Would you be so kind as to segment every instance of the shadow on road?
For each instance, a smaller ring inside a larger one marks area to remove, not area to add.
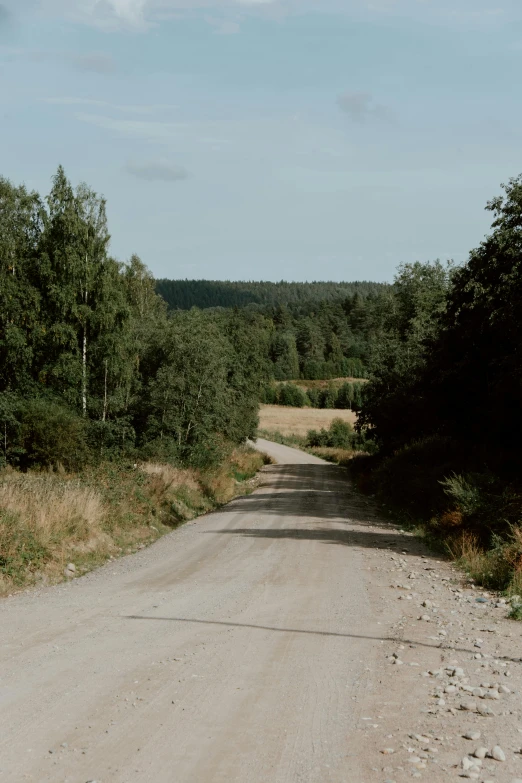
[[[232,535],[241,535],[246,537],[272,539],[289,539],[299,541],[317,541],[329,544],[386,549],[390,547],[404,548],[405,540],[403,534],[366,532],[351,530],[347,531],[327,528],[296,528],[243,528],[208,530],[204,531],[204,534],[217,533]],[[412,551],[411,544],[408,551]]]
[[[262,517],[293,518],[288,526],[227,528],[202,531],[203,534],[216,533],[262,539],[285,539],[299,541],[313,541],[346,546],[398,550],[417,555],[424,552],[424,546],[414,539],[405,538],[404,534],[396,532],[396,526],[383,520],[374,509],[372,502],[352,490],[346,470],[330,464],[299,464],[271,466],[264,474],[263,486],[254,494],[236,499],[222,509],[222,513],[246,514],[250,517]],[[350,529],[334,528],[328,522],[350,525]],[[312,527],[308,521],[312,519],[317,523]],[[380,526],[380,530],[365,529]]]
[[[435,649],[445,649],[457,652],[474,654],[475,650],[466,648],[449,647],[442,643],[427,643],[400,638],[390,637],[374,636],[318,630],[306,629],[285,628],[227,621],[196,619],[196,618],[162,617],[132,615],[121,618],[131,620],[139,620],[211,625],[242,628],[284,633],[303,634],[309,634],[323,636],[366,640],[395,642],[403,644],[409,644],[415,647],[425,647]],[[497,659],[521,664],[522,659],[504,656]]]
[[[221,510],[225,513],[235,513],[242,512],[250,514],[305,517],[309,516],[340,521],[352,521],[372,523],[382,522],[371,507],[371,502],[353,491],[350,486],[348,474],[345,469],[326,464],[271,466],[264,474],[263,486],[255,494],[236,499]]]

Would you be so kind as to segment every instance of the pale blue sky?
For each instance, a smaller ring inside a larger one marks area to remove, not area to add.
[[[107,197],[113,253],[122,260],[137,252],[157,276],[224,279],[390,279],[398,263],[451,257],[460,263],[488,230],[490,213],[484,213],[485,202],[499,192],[500,183],[522,172],[522,2],[516,0],[39,0],[0,0],[1,174],[45,193],[60,162],[74,183],[83,180]]]

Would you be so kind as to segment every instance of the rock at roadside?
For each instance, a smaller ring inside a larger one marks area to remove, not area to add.
[[[497,745],[498,746],[494,746],[490,754],[493,759],[500,762],[504,762],[506,760],[506,756],[504,752],[501,747]]]

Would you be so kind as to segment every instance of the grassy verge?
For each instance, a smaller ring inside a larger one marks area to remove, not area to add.
[[[67,564],[74,564],[74,575],[80,575],[98,566],[107,560],[142,548],[179,525],[227,502],[237,495],[248,493],[253,487],[252,479],[263,464],[269,463],[269,458],[248,447],[241,447],[234,450],[219,468],[205,472],[148,462],[137,465],[104,463],[75,475],[43,472],[22,473],[12,470],[0,471],[0,595],[25,586],[57,582],[64,578]]]
[[[448,439],[436,437],[415,442],[387,457],[373,456],[354,460],[351,467],[356,486],[362,491],[375,497],[383,509],[402,525],[415,530],[424,537],[429,545],[453,559],[475,583],[487,589],[502,592],[512,600],[512,617],[522,620],[522,489],[518,483],[504,481],[486,469],[484,455],[472,454]]]

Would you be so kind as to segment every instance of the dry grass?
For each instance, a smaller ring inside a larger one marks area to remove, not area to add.
[[[105,512],[100,494],[91,488],[83,486],[77,481],[68,481],[49,475],[35,475],[10,472],[3,475],[0,484],[0,507],[4,512],[22,515],[37,533],[40,540],[46,544],[65,531],[70,535],[83,539],[91,532],[99,529]]]
[[[212,509],[252,487],[241,483],[253,477],[265,461],[261,453],[245,447],[234,450],[220,468],[210,472],[182,469],[159,463],[143,463],[136,470],[129,465],[103,464],[90,469],[78,476],[37,473],[22,474],[12,470],[0,472],[0,594],[21,586],[39,581],[54,582],[64,578],[64,567],[71,561],[76,567],[77,576],[103,563],[109,557],[132,552],[150,543],[180,524]]]
[[[149,462],[142,463],[139,467],[142,472],[157,479],[161,482],[165,489],[174,489],[183,486],[196,490],[200,488],[197,475],[194,470],[177,468],[168,464],[154,463]]]
[[[331,409],[297,408],[271,405],[260,405],[259,430],[278,431],[284,435],[295,435],[304,436],[312,429],[319,430],[323,428],[328,429],[332,421],[339,418],[353,425],[357,417],[354,411]]]
[[[482,570],[483,565],[484,551],[479,545],[477,538],[474,534],[469,531],[464,531],[452,540],[448,541],[447,546],[452,558],[464,564],[469,572],[476,572]]]
[[[89,553],[96,550],[108,553],[111,547],[111,539],[103,529],[106,512],[102,497],[98,491],[77,481],[46,474],[19,474],[15,472],[4,472],[0,479],[0,589],[3,583],[22,581],[22,573],[40,573],[44,567],[49,575],[56,575],[74,552]]]
[[[245,447],[235,448],[230,457],[229,463],[203,478],[203,484],[210,495],[220,504],[227,503],[237,495],[238,484],[254,476],[263,465],[267,463],[268,458],[259,452]]]
[[[451,555],[468,574],[478,583],[490,589],[505,591],[508,595],[519,594],[522,587],[522,532],[520,528],[514,528],[510,540],[506,541],[499,540],[491,549],[485,549],[472,531],[463,531],[451,539],[447,540],[447,546]]]

